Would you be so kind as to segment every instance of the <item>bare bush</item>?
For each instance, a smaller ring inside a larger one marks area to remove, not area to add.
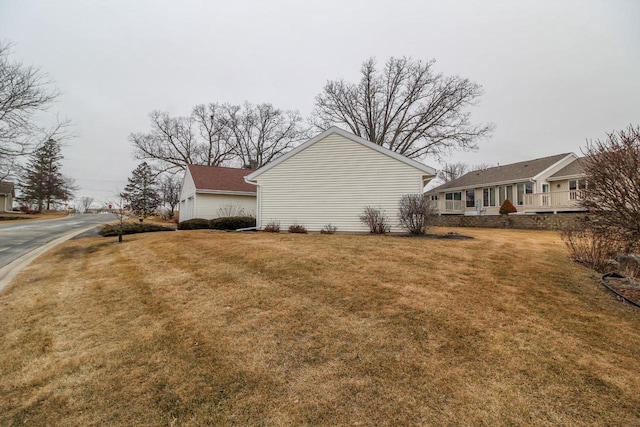
[[[288,228],[288,232],[291,233],[303,234],[307,234],[307,229],[302,225],[295,223],[297,224],[293,224]]]
[[[372,234],[384,234],[390,232],[390,227],[388,219],[384,211],[380,209],[369,206],[365,206],[363,213],[360,217],[360,221],[366,224]]]
[[[437,217],[437,211],[434,204],[430,201],[428,197],[422,194],[406,194],[401,197],[399,204],[399,221],[401,226],[412,235],[425,235],[428,227],[434,223]]]
[[[277,221],[271,221],[264,227],[264,231],[266,232],[279,233],[280,231],[280,223]]]
[[[640,279],[640,255],[636,254],[625,254],[617,257],[618,265],[618,271],[624,276],[636,279]]]
[[[335,234],[335,233],[337,230],[337,226],[335,226],[331,224],[327,224],[320,230],[320,234]]]
[[[247,214],[242,206],[238,203],[228,203],[223,205],[219,208],[217,212],[219,217],[236,217],[253,216]]]
[[[640,128],[631,126],[627,129],[608,134],[605,140],[589,141],[583,162],[587,187],[582,196],[582,206],[588,209],[592,218],[591,226],[600,229],[603,234],[616,235],[626,244],[622,251],[629,254],[640,248]]]
[[[612,270],[616,264],[615,257],[621,250],[622,243],[611,235],[606,233],[599,229],[592,227],[588,221],[580,221],[572,226],[567,227],[561,231],[561,236],[570,251],[570,255],[573,260],[602,273]]]

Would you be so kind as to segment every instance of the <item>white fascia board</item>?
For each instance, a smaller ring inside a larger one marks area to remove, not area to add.
[[[436,169],[411,159],[353,134],[335,126],[324,131],[287,153],[257,170],[250,174],[244,178],[246,182],[255,184],[255,179],[260,175],[326,137],[332,134],[336,134],[365,146],[402,162],[419,170],[424,172],[429,175],[435,176]]]
[[[195,194],[208,194],[229,195],[237,195],[256,196],[256,192],[233,191],[219,190],[215,190],[197,189]]]
[[[559,164],[564,162],[572,158],[574,162],[578,158],[574,153],[570,153],[564,158],[553,164],[536,175],[532,177],[532,180],[539,180],[541,176],[543,176]]]
[[[189,179],[190,179],[194,185],[194,189],[195,188],[195,184],[190,173],[189,165],[187,165],[183,179],[180,192],[180,196],[184,195],[183,194],[185,184],[188,178]],[[184,197],[185,200],[188,197]]]
[[[576,174],[568,175],[564,176],[552,177],[547,178],[547,181],[553,182],[554,181],[566,180],[575,179],[581,179],[585,177],[584,173],[580,174]]]

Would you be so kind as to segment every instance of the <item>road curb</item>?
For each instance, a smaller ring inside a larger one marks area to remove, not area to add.
[[[56,246],[78,235],[89,231],[99,226],[99,223],[82,229],[71,232],[55,239],[19,257],[0,269],[0,293],[2,293],[6,287],[12,280],[17,275],[35,259]]]

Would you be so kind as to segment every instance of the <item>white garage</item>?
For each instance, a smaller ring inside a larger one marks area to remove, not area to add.
[[[183,182],[181,190],[179,212],[180,221],[197,218],[211,219],[226,216],[249,215],[256,216],[256,186],[245,182],[244,177],[254,171],[247,169],[243,169],[212,166],[188,165]]]
[[[262,228],[270,222],[279,222],[283,231],[296,222],[311,231],[318,231],[330,223],[338,227],[338,231],[367,232],[368,228],[358,220],[366,205],[384,210],[391,221],[391,231],[400,231],[397,215],[399,199],[405,194],[421,194],[425,185],[435,176],[436,170],[336,127],[332,127],[279,158],[245,177],[247,182],[257,185],[257,227]]]

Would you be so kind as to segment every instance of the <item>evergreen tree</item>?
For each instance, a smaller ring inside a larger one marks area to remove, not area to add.
[[[121,195],[125,202],[125,208],[132,211],[135,215],[139,216],[143,219],[152,214],[161,203],[161,198],[158,192],[156,178],[151,168],[146,162],[142,162],[132,173],[132,177],[128,178],[128,183],[124,191]]]
[[[61,172],[61,162],[63,158],[61,151],[61,146],[59,142],[53,139],[49,139],[42,146],[35,150],[26,166],[23,170],[22,178],[20,186],[22,191],[22,200],[36,206],[38,211],[42,211],[43,207],[49,210],[52,204],[58,202],[66,202],[72,198],[74,188],[71,180],[63,176]]]

